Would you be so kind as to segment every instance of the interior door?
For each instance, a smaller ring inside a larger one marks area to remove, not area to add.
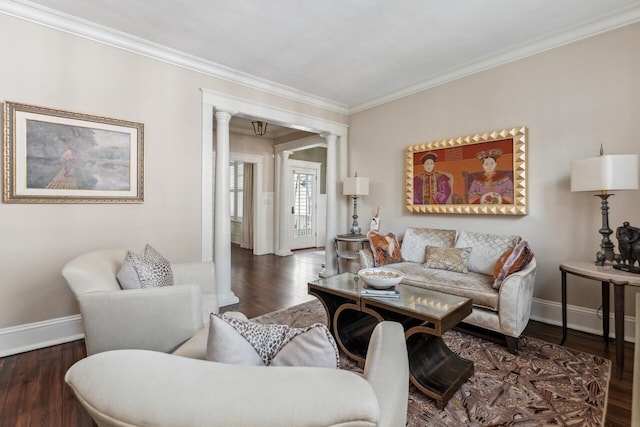
[[[317,172],[315,169],[296,167],[292,169],[292,205],[291,210],[292,218],[291,249],[296,249],[316,247],[317,217],[316,219],[317,203]]]

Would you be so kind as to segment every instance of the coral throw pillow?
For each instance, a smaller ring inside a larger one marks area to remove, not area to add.
[[[513,248],[508,249],[501,255],[496,263],[493,274],[494,280],[493,289],[500,289],[500,287],[506,277],[522,269],[530,263],[534,256],[526,240],[522,240]]]
[[[368,236],[370,245],[374,260],[374,267],[401,262],[402,258],[399,244],[395,235],[391,232],[384,235],[374,232],[369,232]]]

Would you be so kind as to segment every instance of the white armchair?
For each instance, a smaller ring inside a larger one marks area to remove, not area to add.
[[[169,287],[122,290],[116,278],[127,251],[123,249],[94,251],[80,256],[67,263],[63,268],[62,273],[78,300],[85,331],[85,342],[88,355],[115,349],[139,349],[171,352],[191,337],[208,323],[210,313],[219,311],[216,292],[213,263],[199,262],[171,264],[175,285]]]
[[[153,425],[158,426],[222,427],[233,426],[265,427],[346,426],[354,427],[369,426],[397,427],[406,425],[409,379],[407,350],[402,325],[394,322],[381,322],[375,328],[369,344],[363,376],[340,369],[301,367],[265,367],[232,365],[140,350],[117,350],[94,355],[77,362],[67,372],[65,378],[80,402],[100,427]]]

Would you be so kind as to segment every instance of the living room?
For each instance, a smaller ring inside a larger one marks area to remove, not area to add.
[[[3,55],[2,100],[136,121],[145,124],[144,169],[144,204],[0,204],[0,215],[4,220],[0,298],[0,348],[5,356],[33,341],[43,346],[59,343],[60,337],[74,338],[79,320],[77,303],[60,273],[62,266],[76,256],[95,249],[116,247],[139,250],[149,242],[173,261],[200,260],[212,242],[204,241],[202,216],[203,182],[202,169],[203,89],[267,104],[277,110],[294,111],[348,128],[348,143],[343,142],[337,181],[354,173],[370,179],[370,193],[357,201],[362,223],[366,223],[380,206],[381,230],[400,233],[410,226],[517,234],[528,240],[538,264],[531,319],[554,325],[561,324],[560,263],[572,260],[593,260],[600,244],[600,201],[591,194],[570,192],[570,162],[597,156],[602,145],[606,154],[640,154],[636,139],[639,129],[640,28],[637,3],[626,12],[627,21],[609,18],[609,27],[593,25],[593,33],[493,67],[478,68],[474,73],[461,74],[370,107],[342,109],[275,94],[207,74],[191,64],[177,64],[56,28],[51,22],[39,23],[34,14],[24,19],[7,4],[0,8],[0,33],[5,41]],[[527,215],[450,215],[412,214],[405,209],[405,149],[414,144],[521,126],[528,127]],[[601,331],[599,283],[572,277],[568,292],[570,328],[598,335]],[[639,225],[638,191],[619,191],[610,201],[609,221],[613,230],[625,221]],[[349,200],[338,192],[336,232],[347,232],[352,207]],[[626,289],[625,341],[634,342],[634,289]]]

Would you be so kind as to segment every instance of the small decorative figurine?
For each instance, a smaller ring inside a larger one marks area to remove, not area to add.
[[[616,238],[617,236],[620,254],[616,256],[616,263],[612,265],[616,269],[633,273],[640,274],[640,228],[634,227],[629,224],[629,222],[625,221],[622,226],[616,229]]]

